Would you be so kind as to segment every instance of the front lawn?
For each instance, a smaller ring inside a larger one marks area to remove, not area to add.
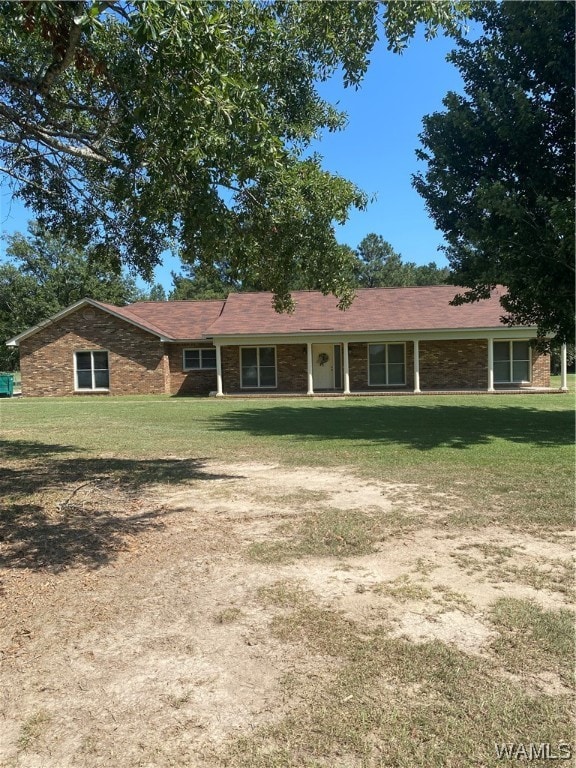
[[[72,459],[88,473],[98,471],[104,457],[108,467],[122,473],[134,459],[147,459],[145,479],[151,481],[179,471],[175,462],[170,470],[171,457],[185,457],[197,460],[272,460],[294,465],[345,466],[375,478],[401,482],[408,480],[463,497],[464,509],[474,510],[480,521],[494,517],[521,525],[543,522],[570,526],[573,510],[573,399],[572,395],[547,395],[398,397],[339,400],[229,400],[169,398],[79,398],[0,401],[3,434],[2,451],[6,459],[50,454],[57,467]]]
[[[2,608],[0,614],[1,764],[53,768],[98,768],[103,765],[216,768],[456,768],[498,766],[504,745],[519,745],[534,766],[548,765],[542,743],[553,756],[571,753],[573,707],[574,587],[571,538],[574,506],[573,394],[372,398],[340,400],[227,400],[156,397],[119,398],[17,399],[0,401],[3,509],[0,518]]]

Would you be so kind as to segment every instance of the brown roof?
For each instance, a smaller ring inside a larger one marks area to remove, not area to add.
[[[138,302],[125,307],[118,307],[100,302],[96,302],[106,309],[156,334],[170,339],[181,340],[197,340],[202,339],[210,325],[220,316],[225,302],[221,300],[190,300],[188,301],[151,302]]]
[[[505,292],[504,287],[494,290],[490,299],[460,306],[451,306],[450,302],[456,294],[466,289],[444,285],[420,287],[359,289],[351,307],[345,311],[339,310],[334,296],[323,296],[320,292],[297,291],[292,294],[297,308],[292,314],[279,314],[274,311],[271,293],[252,293],[230,294],[227,300],[203,300],[156,302],[139,302],[123,308],[90,299],[84,299],[9,340],[6,344],[13,346],[45,326],[88,302],[122,318],[158,336],[175,341],[199,340],[205,337],[320,333],[428,331],[503,328],[500,298]]]
[[[210,326],[209,335],[296,334],[310,332],[352,332],[494,328],[503,328],[501,317],[504,313],[499,300],[505,289],[494,290],[490,299],[460,306],[451,306],[450,302],[458,292],[466,289],[443,285],[419,287],[359,289],[350,308],[344,311],[338,309],[336,297],[323,295],[318,292],[297,291],[292,294],[297,307],[292,314],[279,314],[274,311],[271,293],[249,293],[231,294],[220,317]]]

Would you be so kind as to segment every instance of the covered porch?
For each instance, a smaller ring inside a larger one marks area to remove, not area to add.
[[[549,377],[549,357],[533,350],[525,331],[507,329],[507,335],[453,334],[408,336],[404,334],[364,334],[352,337],[315,336],[306,338],[266,337],[238,339],[215,339],[217,384],[215,395],[266,397],[282,396],[327,397],[478,393],[519,393],[551,391]],[[567,353],[564,345],[561,355],[561,391],[567,391]]]

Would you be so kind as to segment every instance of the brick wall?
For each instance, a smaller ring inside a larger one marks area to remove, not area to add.
[[[75,394],[74,369],[74,352],[86,350],[106,350],[109,354],[110,384],[109,393],[115,395],[138,394],[159,394],[167,391],[168,381],[168,360],[162,343],[155,337],[97,308],[87,306],[79,309],[43,329],[20,344],[20,361],[22,377],[22,395],[27,396],[59,396]]]
[[[532,354],[532,386],[539,387],[550,387],[550,355],[546,353],[540,353],[533,349]]]
[[[420,341],[420,384],[422,390],[465,389],[487,389],[488,383],[488,346],[486,340],[452,340],[448,341]]]
[[[212,344],[204,342],[185,344],[167,344],[169,372],[169,390],[172,395],[203,395],[216,390],[217,384],[216,370],[201,370],[183,371],[183,349],[215,348]]]
[[[291,344],[289,345],[276,345],[277,381],[277,387],[270,391],[302,393],[307,391],[307,349],[306,344]],[[241,389],[240,382],[240,347],[236,346],[222,347],[221,353],[222,363],[223,389],[224,393],[236,393],[254,391],[268,391],[264,390],[249,390]]]
[[[420,382],[422,390],[468,389],[487,390],[487,340],[451,340],[447,341],[420,341]],[[406,385],[396,387],[372,387],[368,385],[368,343],[349,343],[350,391],[411,391],[414,386],[414,346],[412,342],[405,342],[405,366]],[[277,392],[307,392],[307,367],[306,344],[277,345]],[[243,391],[240,386],[239,346],[222,347],[223,393],[239,393]],[[533,352],[533,386],[549,386],[549,355],[538,355]]]

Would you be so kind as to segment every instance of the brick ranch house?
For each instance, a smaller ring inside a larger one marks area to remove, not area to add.
[[[91,393],[119,395],[150,394],[197,395],[212,393],[222,395],[417,393],[433,391],[494,391],[549,388],[550,384],[550,357],[534,349],[535,328],[504,326],[498,290],[486,301],[460,306],[449,305],[457,289],[450,286],[360,289],[350,309],[339,311],[335,297],[301,290],[293,294],[297,307],[291,315],[275,313],[270,293],[231,294],[226,300],[140,302],[121,308],[86,298],[6,342],[20,348],[23,396],[60,396]],[[564,364],[563,389],[566,381]]]

